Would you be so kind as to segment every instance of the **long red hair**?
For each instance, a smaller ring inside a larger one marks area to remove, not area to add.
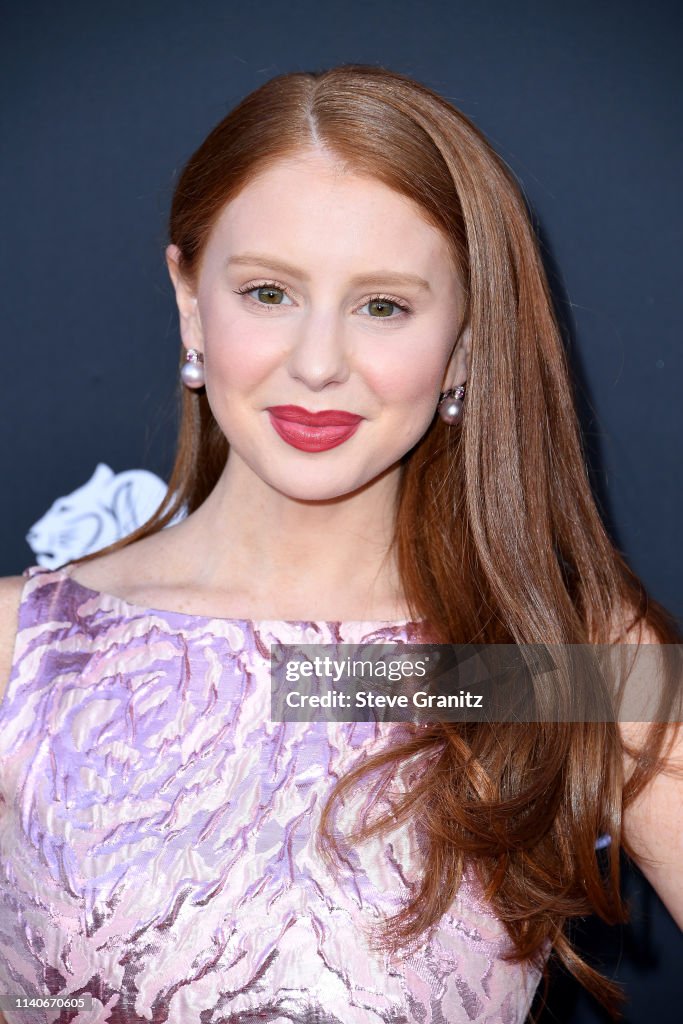
[[[209,135],[189,160],[177,182],[170,216],[170,240],[180,248],[182,273],[194,283],[209,234],[221,210],[255,174],[275,160],[310,147],[323,147],[355,173],[369,175],[412,200],[446,237],[464,281],[472,340],[465,414],[462,427],[449,428],[437,417],[403,464],[394,539],[403,586],[412,616],[430,622],[435,640],[445,643],[579,644],[624,641],[626,628],[642,622],[661,643],[676,644],[682,639],[670,614],[653,600],[610,541],[591,495],[567,362],[531,219],[515,177],[473,123],[428,87],[378,67],[347,65],[319,73],[292,73],[273,78],[243,100]],[[340,848],[331,823],[342,798],[370,773],[382,772],[388,786],[402,764],[422,758],[431,766],[379,820],[359,823],[348,843],[408,820],[418,823],[426,840],[424,870],[410,903],[385,925],[387,943],[408,942],[436,922],[452,901],[467,863],[473,863],[488,899],[512,938],[515,959],[534,960],[550,945],[567,969],[614,1011],[619,990],[577,956],[564,928],[571,918],[594,912],[610,923],[626,919],[619,889],[619,848],[622,843],[622,811],[661,764],[666,727],[655,725],[627,783],[623,775],[623,742],[614,723],[440,724],[416,730],[340,779],[325,806],[320,841],[332,857]],[[124,546],[165,527],[183,509],[190,514],[206,500],[222,473],[230,449],[202,392],[184,390],[176,458],[165,501],[147,523],[106,551]],[[595,838],[606,831],[612,838],[607,868],[596,859]]]

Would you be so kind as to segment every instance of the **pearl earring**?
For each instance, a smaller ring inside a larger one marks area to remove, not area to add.
[[[203,354],[194,348],[190,348],[186,353],[185,361],[180,370],[180,375],[184,385],[191,389],[197,389],[204,386],[205,380],[203,364],[204,360]]]
[[[457,424],[461,421],[463,412],[463,401],[465,393],[465,385],[461,385],[455,388],[449,389],[441,394],[437,410],[442,420],[449,425],[453,425]]]

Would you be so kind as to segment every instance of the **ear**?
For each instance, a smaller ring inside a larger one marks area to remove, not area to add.
[[[470,325],[468,322],[461,332],[455,346],[445,371],[441,390],[445,391],[450,388],[454,388],[465,383],[468,377],[471,340],[471,332]]]
[[[171,244],[166,248],[166,260],[169,273],[175,292],[176,300],[179,312],[181,338],[186,349],[194,348],[203,353],[204,340],[196,294],[180,268],[180,251],[177,245]]]

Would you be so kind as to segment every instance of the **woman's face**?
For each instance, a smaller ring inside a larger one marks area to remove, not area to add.
[[[176,287],[184,345],[203,351],[207,399],[231,447],[230,460],[237,458],[277,491],[301,500],[324,500],[352,492],[382,475],[421,439],[433,419],[440,390],[466,379],[463,343],[454,351],[463,315],[463,293],[443,235],[423,219],[417,206],[377,180],[343,172],[329,156],[313,151],[279,161],[250,182],[223,210],[208,239],[194,290],[177,273],[177,247],[169,246],[167,262]],[[328,411],[331,425],[305,423],[305,415]]]

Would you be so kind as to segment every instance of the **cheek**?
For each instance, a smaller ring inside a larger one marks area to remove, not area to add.
[[[228,315],[220,311],[210,312],[202,319],[204,335],[204,349],[207,378],[219,378],[229,386],[238,387],[242,384],[253,384],[264,378],[282,359],[282,346],[272,332],[265,329],[268,325],[254,324],[254,319],[233,314]]]
[[[407,351],[395,350],[388,359],[382,360],[382,366],[368,366],[366,376],[376,394],[386,403],[408,408],[419,417],[434,404],[434,398],[441,381],[447,357],[444,351],[436,347],[428,347],[418,342]]]

